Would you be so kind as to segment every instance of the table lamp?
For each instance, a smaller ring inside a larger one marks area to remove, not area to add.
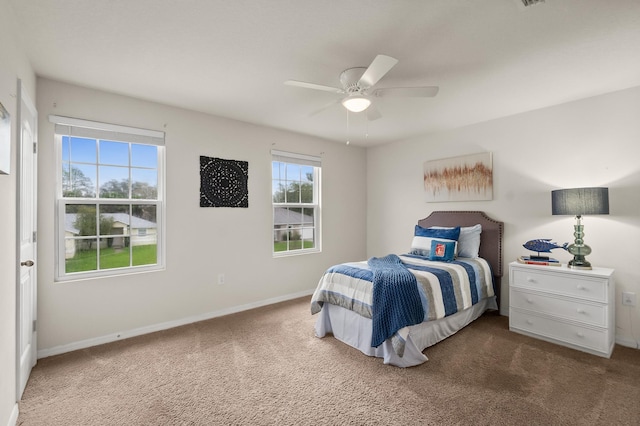
[[[582,215],[601,214],[609,214],[609,207],[608,188],[596,187],[590,188],[576,188],[556,190],[552,191],[552,215],[575,215],[577,222],[574,226],[574,234],[575,242],[566,248],[575,257],[568,263],[568,267],[578,269],[592,269],[590,264],[584,257],[591,253],[591,248],[584,243],[583,236],[584,238],[583,226],[581,222]]]

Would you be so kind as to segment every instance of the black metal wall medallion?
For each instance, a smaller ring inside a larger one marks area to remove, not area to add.
[[[200,196],[200,207],[233,207],[248,208],[248,162],[200,156],[200,175],[201,179]]]

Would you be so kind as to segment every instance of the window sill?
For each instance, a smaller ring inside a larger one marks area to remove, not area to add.
[[[65,283],[70,282],[91,281],[101,279],[118,278],[133,275],[137,275],[155,272],[166,271],[166,267],[157,265],[152,267],[129,268],[118,272],[111,270],[100,272],[72,275],[68,275],[61,277],[55,277],[55,283]]]
[[[321,249],[308,249],[306,250],[297,250],[293,251],[277,252],[272,254],[273,258],[293,257],[296,256],[307,255],[321,253]]]

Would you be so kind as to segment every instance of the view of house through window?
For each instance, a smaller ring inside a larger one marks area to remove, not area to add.
[[[272,151],[272,191],[273,213],[273,254],[285,254],[320,250],[319,239],[320,197],[319,185],[321,165],[320,158],[277,151]]]
[[[132,269],[149,268],[155,269],[164,263],[161,254],[162,234],[162,220],[163,146],[159,144],[158,138],[165,139],[163,133],[70,119],[73,125],[65,125],[53,120],[65,121],[63,117],[52,117],[52,121],[56,122],[56,138],[59,145],[61,177],[58,190],[58,252],[57,279],[128,272]]]

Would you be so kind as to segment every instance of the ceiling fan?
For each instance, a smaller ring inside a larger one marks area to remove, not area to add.
[[[361,112],[367,110],[367,118],[372,121],[382,116],[372,104],[372,98],[385,97],[434,97],[440,89],[436,86],[373,88],[398,62],[397,59],[384,55],[378,55],[368,67],[355,67],[344,70],[339,77],[341,88],[312,83],[293,80],[287,80],[283,84],[293,86],[347,95],[311,114],[314,115],[321,111],[334,105],[339,102],[348,110],[352,112]]]

